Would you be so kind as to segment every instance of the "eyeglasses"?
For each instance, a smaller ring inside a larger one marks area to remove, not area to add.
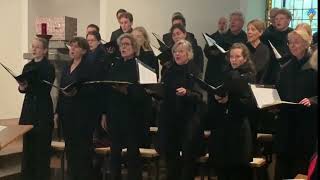
[[[133,45],[130,43],[120,43],[120,47],[127,47]]]

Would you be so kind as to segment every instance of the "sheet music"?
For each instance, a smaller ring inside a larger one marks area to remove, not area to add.
[[[268,41],[275,55],[276,59],[279,59],[283,57],[280,55],[280,54],[270,41],[269,39]]]
[[[15,77],[19,76],[9,68],[2,63],[0,61],[1,66],[7,71],[14,77]]]
[[[0,124],[0,132],[6,128],[6,126],[1,126]]]
[[[142,84],[154,84],[158,83],[157,81],[157,77],[156,73],[149,68],[144,65],[141,61],[137,60],[138,67],[139,79],[139,83]]]
[[[153,51],[153,53],[156,55],[154,56],[159,56],[161,53],[161,51],[153,45],[151,43],[151,47]]]
[[[277,89],[271,88],[257,87],[256,85],[252,84],[250,84],[250,86],[256,100],[258,108],[262,108],[279,104],[299,104],[297,103],[290,102],[284,101],[282,101],[278,93]]]
[[[208,36],[207,34],[203,33],[202,33],[209,46],[209,47],[216,46],[219,51],[223,53],[226,53],[227,51],[223,49],[220,45],[217,44],[215,40]]]

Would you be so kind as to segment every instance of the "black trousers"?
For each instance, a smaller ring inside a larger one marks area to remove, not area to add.
[[[50,165],[51,145],[53,125],[44,125],[40,127],[35,126],[30,132],[26,133],[23,137],[23,154],[22,158],[21,177],[22,180],[49,180],[50,176]]]
[[[291,156],[287,154],[277,154],[276,159],[275,171],[275,175],[274,180],[291,179],[292,179],[298,174],[307,174],[309,162],[310,162],[311,155],[301,154],[291,155]]]
[[[160,136],[160,151],[166,162],[167,170],[167,180],[193,180],[195,175],[195,160],[201,153],[201,148],[203,144],[201,133],[200,123],[199,119],[190,117],[191,118],[186,118],[182,116],[182,118],[180,117],[165,119],[162,118],[161,120],[159,132]],[[183,153],[180,156],[180,150]],[[167,115],[166,113],[161,115]]]
[[[239,165],[239,166],[226,167],[220,168],[216,168],[216,170],[217,176],[219,180],[237,180],[235,179],[244,180],[249,180],[253,179],[252,175],[252,171],[249,165],[242,165],[244,166]]]
[[[139,147],[142,147],[144,136],[144,121],[140,120],[132,119],[128,120],[128,117],[124,117],[120,119],[114,119],[110,121],[110,125],[111,145],[110,163],[111,175],[111,180],[122,180],[121,169],[121,165],[123,161],[122,156],[122,152],[121,154],[123,148],[127,148],[127,152],[125,157],[127,161],[128,175],[128,179],[133,180],[142,180],[142,164],[140,156]]]

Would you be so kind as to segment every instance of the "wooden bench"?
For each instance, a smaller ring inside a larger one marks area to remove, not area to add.
[[[65,142],[63,141],[52,141],[51,144],[52,150],[55,152],[57,152],[60,160],[61,175],[61,179],[64,180],[64,176],[65,164]]]
[[[307,180],[307,176],[302,174],[299,174],[293,179],[298,180]]]
[[[149,178],[152,176],[150,176],[153,169],[155,173],[155,176],[156,180],[160,179],[159,178],[159,162],[160,156],[158,152],[155,149],[151,148],[139,148],[141,158],[146,161],[147,161],[148,167],[148,174]],[[125,155],[127,153],[127,149],[126,148],[122,150],[122,154]],[[154,165],[154,167],[152,170],[152,165]]]
[[[159,179],[159,160],[160,156],[158,152],[154,149],[144,148],[139,148],[141,158],[147,161],[148,165],[151,165],[152,163],[156,164],[154,166],[155,176],[157,180]],[[107,147],[103,148],[95,148],[95,152],[99,155],[103,155],[104,156],[104,160],[107,160],[107,156],[110,155],[111,151],[110,147]],[[107,167],[103,167],[102,171],[103,175],[103,179],[106,179]],[[127,153],[127,148],[123,148],[125,149],[122,149],[122,154],[124,157]],[[148,170],[149,178],[152,170],[152,168],[151,166],[147,166],[151,168],[149,169]]]

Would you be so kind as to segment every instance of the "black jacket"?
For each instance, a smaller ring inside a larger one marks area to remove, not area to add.
[[[42,126],[53,125],[53,107],[52,100],[50,95],[51,87],[43,83],[42,80],[45,80],[53,83],[55,76],[55,70],[52,64],[50,64],[47,58],[45,58],[39,62],[31,61],[24,66],[23,71],[24,72],[31,70],[36,70],[36,77],[29,81],[27,89],[24,92],[20,91],[21,93],[25,93],[25,98],[24,98],[22,110],[20,118],[19,124],[30,124],[36,127]]]
[[[204,53],[208,60],[205,73],[205,82],[206,82],[214,86],[217,86],[221,84],[223,80],[223,75],[226,70],[227,70],[228,64],[226,59],[225,58],[225,54],[223,54],[215,47],[210,47],[206,44],[204,49]],[[222,46],[223,42],[223,34],[221,34],[217,31],[210,36],[212,38],[220,45],[221,44]]]
[[[266,75],[267,69],[270,63],[270,52],[269,48],[265,44],[261,43],[255,48],[250,44],[252,43],[248,43],[246,44],[251,54],[250,55],[251,59],[255,65],[256,71],[257,71],[256,82],[262,84],[264,83],[264,80]]]
[[[289,106],[282,106],[280,109],[280,118],[277,122],[276,137],[275,142],[277,153],[285,153],[289,155],[297,156],[302,155],[311,157],[312,153],[315,151],[317,139],[317,107],[313,103],[310,107],[305,107],[301,105]],[[309,98],[317,96],[317,92],[318,80],[316,71],[307,67],[307,62],[311,56],[306,53],[306,56],[299,60],[292,56],[291,56],[289,64],[280,70],[280,78],[277,87],[281,100],[299,103],[303,98]]]
[[[159,66],[157,57],[154,55],[153,51],[144,51],[142,47],[140,50],[140,52],[138,58],[140,60],[147,65],[153,69],[154,69],[157,75],[158,78],[159,75]]]
[[[268,28],[262,35],[260,38],[263,43],[269,47],[270,52],[271,56],[269,65],[267,69],[265,79],[265,83],[270,84],[275,84],[279,80],[279,76],[280,68],[276,58],[272,49],[269,42],[267,41],[270,41],[273,45],[276,48],[283,58],[283,59],[287,59],[290,55],[291,54],[289,50],[287,37],[289,32],[290,32],[294,29],[290,28],[286,30],[281,32],[277,30],[274,28]]]
[[[160,149],[162,153],[173,153],[176,149],[187,148],[182,146],[188,141],[188,146],[192,147],[193,156],[196,156],[200,149],[197,149],[200,145],[202,135],[203,131],[200,130],[201,125],[200,121],[202,112],[203,102],[202,100],[203,96],[201,89],[187,76],[191,73],[198,77],[199,75],[199,71],[195,66],[193,61],[189,61],[186,65],[177,65],[174,61],[162,78],[162,82],[164,83],[164,89],[165,95],[163,101],[160,106],[160,123],[159,127],[160,143]],[[187,94],[184,96],[176,96],[176,89],[182,87],[187,88]],[[197,148],[194,147],[196,144]]]
[[[224,167],[242,165],[248,165],[252,160],[252,138],[250,125],[248,119],[249,114],[251,113],[254,107],[254,102],[251,96],[250,92],[249,87],[242,91],[228,91],[228,100],[226,104],[220,104],[224,110],[224,117],[218,120],[212,134],[211,144],[213,157],[212,156],[213,163],[220,167]],[[246,63],[239,67],[240,68],[230,70],[226,75],[226,79],[236,79],[251,83],[255,83],[255,69],[248,63]]]
[[[136,66],[136,62],[135,58],[124,61],[123,58],[115,60],[108,74],[108,80],[119,81],[126,81],[134,84],[129,85],[127,89],[129,94],[126,95],[110,87],[108,91],[108,96],[106,100],[106,107],[105,111],[107,116],[110,129],[111,136],[111,140],[114,140],[123,145],[127,144],[128,136],[132,136],[131,138],[136,140],[141,146],[145,146],[148,131],[148,127],[147,122],[149,119],[151,111],[150,100],[151,100],[142,86],[138,84],[138,76]]]
[[[88,138],[88,137],[92,136],[93,129],[97,122],[95,115],[97,106],[95,105],[96,99],[96,90],[92,87],[88,87],[84,86],[77,89],[77,93],[73,96],[67,96],[60,92],[57,107],[56,112],[59,116],[59,120],[61,121],[62,125],[63,134],[65,138],[76,138],[79,140],[84,137]],[[96,80],[94,75],[92,63],[91,64],[84,55],[79,65],[70,73],[70,68],[72,63],[68,63],[63,69],[61,78],[60,87],[64,87],[74,82],[89,81]]]
[[[169,47],[172,47],[174,44],[172,37],[172,34],[171,33],[167,33],[163,35],[163,40],[165,44]],[[192,45],[193,46],[198,46],[197,41],[195,38],[194,34],[190,32],[187,32],[187,35],[186,40],[188,40]]]
[[[117,41],[118,38],[124,33],[121,28],[120,26],[120,28],[112,32],[110,39],[110,43],[112,41]]]

